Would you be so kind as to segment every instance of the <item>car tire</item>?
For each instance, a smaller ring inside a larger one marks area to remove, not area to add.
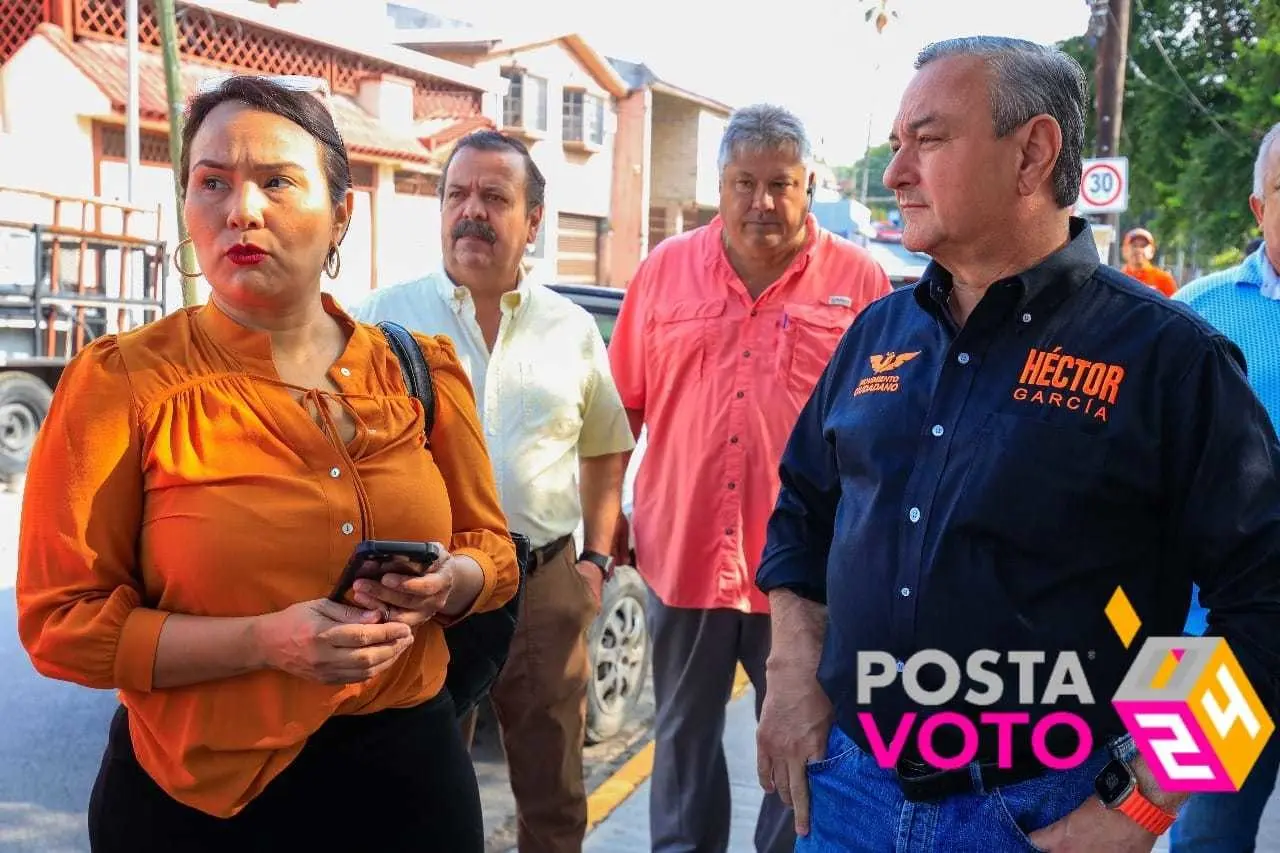
[[[617,735],[622,729],[640,698],[647,675],[650,644],[647,627],[647,588],[636,570],[630,566],[619,566],[604,590],[601,611],[588,632],[588,653],[591,664],[591,675],[587,689],[586,740],[588,744],[600,743]]]
[[[52,400],[52,391],[39,377],[23,372],[0,372],[0,477],[11,478],[24,474],[39,429],[48,415]]]

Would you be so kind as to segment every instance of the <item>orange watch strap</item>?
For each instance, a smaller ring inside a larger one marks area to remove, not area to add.
[[[1176,815],[1172,815],[1162,810],[1143,795],[1135,786],[1128,796],[1115,809],[1125,815],[1149,832],[1157,836],[1162,835],[1176,821]]]

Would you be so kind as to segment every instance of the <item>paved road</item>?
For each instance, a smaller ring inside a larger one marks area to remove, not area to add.
[[[727,713],[724,741],[731,786],[732,821],[729,853],[754,853],[753,836],[755,819],[763,795],[756,779],[755,767],[756,749],[755,745],[754,692],[748,689],[743,695],[731,703]],[[651,849],[648,821],[650,782],[646,781],[590,834],[584,847],[584,853],[647,853]]]

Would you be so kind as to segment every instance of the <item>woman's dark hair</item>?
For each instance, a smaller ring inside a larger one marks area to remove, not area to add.
[[[341,203],[351,185],[350,166],[345,146],[328,110],[312,93],[290,89],[263,77],[245,75],[232,77],[215,89],[196,95],[188,104],[183,132],[180,162],[180,182],[184,195],[187,191],[190,166],[190,149],[193,139],[212,110],[225,102],[232,101],[285,118],[302,128],[320,144],[324,169],[330,196],[335,205]]]

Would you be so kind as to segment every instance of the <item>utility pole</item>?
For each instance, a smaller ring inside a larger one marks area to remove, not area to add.
[[[126,117],[127,201],[132,204],[137,201],[137,180],[139,171],[140,149],[139,106],[139,64],[138,25],[139,5],[138,0],[126,0],[126,28],[128,83]]]
[[[1105,17],[1102,23],[1102,35],[1098,45],[1095,72],[1096,110],[1096,157],[1118,157],[1127,64],[1127,46],[1130,24],[1130,0],[1094,0],[1094,8]],[[1111,225],[1113,236],[1111,256],[1114,265],[1119,249],[1119,213],[1099,215],[1100,223]]]
[[[873,111],[869,109],[863,167],[861,177],[861,189],[859,194],[859,198],[862,204],[867,204],[868,190],[870,167],[870,156],[871,148]]]
[[[864,15],[866,21],[874,24],[877,34],[874,47],[875,59],[872,76],[877,78],[881,68],[882,50],[882,33],[891,20],[898,17],[898,12],[889,9],[889,0],[864,0],[870,4]],[[867,122],[866,145],[859,198],[863,204],[867,204],[869,190],[870,160],[872,129],[874,118],[874,108],[870,107],[868,113]]]
[[[175,12],[175,0],[156,0],[155,5],[163,54],[167,101],[169,106],[169,150],[174,178],[175,212],[181,244],[177,260],[182,281],[183,304],[188,307],[196,304],[198,297],[195,277],[184,275],[181,270],[194,270],[196,263],[195,253],[187,239],[187,232],[183,216],[183,199],[179,175],[184,104],[180,73],[180,59],[177,47],[177,32]]]

